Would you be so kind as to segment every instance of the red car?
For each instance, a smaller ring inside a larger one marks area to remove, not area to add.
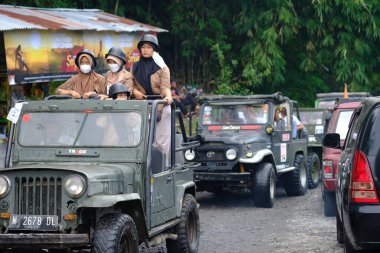
[[[324,201],[324,212],[325,216],[336,216],[336,211],[335,188],[336,186],[337,164],[339,161],[341,153],[341,149],[336,149],[325,147],[324,146],[322,156],[322,166],[323,170],[322,177],[322,194]],[[340,137],[341,146],[343,146],[346,136],[350,119],[353,112],[360,104],[360,102],[343,102],[336,105],[332,114],[328,126],[327,133],[338,133]]]

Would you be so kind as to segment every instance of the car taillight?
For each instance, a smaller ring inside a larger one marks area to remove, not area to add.
[[[351,202],[370,203],[379,203],[379,199],[378,199],[376,190],[374,184],[373,178],[370,169],[367,159],[364,153],[358,150],[355,155],[354,160],[352,172],[351,182],[350,189]]]
[[[332,160],[323,160],[322,165],[323,163],[323,172],[324,178],[328,178],[329,179],[333,178],[333,164]]]

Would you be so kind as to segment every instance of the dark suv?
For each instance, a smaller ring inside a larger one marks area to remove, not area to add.
[[[380,205],[379,200],[380,182],[379,183],[380,172],[380,97],[365,99],[361,104],[354,112],[350,121],[348,133],[343,147],[341,147],[339,134],[335,133],[327,134],[324,140],[324,145],[336,149],[343,149],[338,165],[338,172],[336,190],[336,196],[337,214],[336,218],[337,230],[337,239],[339,243],[344,242],[345,252],[352,252],[363,249],[380,249]]]
[[[322,168],[323,172],[322,175],[322,195],[324,202],[324,212],[325,216],[335,216],[336,212],[335,197],[335,192],[337,169],[337,164],[340,158],[341,153],[341,149],[333,149],[328,147],[324,147],[322,155]],[[332,113],[327,130],[327,133],[338,133],[340,136],[340,142],[343,146],[348,129],[348,124],[353,112],[360,104],[360,102],[344,102],[336,105]]]

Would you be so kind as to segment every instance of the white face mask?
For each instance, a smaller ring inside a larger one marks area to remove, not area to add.
[[[112,73],[113,71],[114,73],[118,71],[119,69],[119,65],[117,64],[108,64],[109,67]]]
[[[91,65],[86,64],[82,64],[81,66],[80,64],[80,69],[82,73],[87,74],[91,72]]]

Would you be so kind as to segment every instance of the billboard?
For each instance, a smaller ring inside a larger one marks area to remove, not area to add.
[[[107,71],[105,57],[105,55],[111,47],[121,47],[126,53],[128,62],[126,67],[128,68],[139,59],[139,53],[136,48],[139,40],[143,34],[138,32],[128,33],[81,31],[34,30],[22,30],[18,31],[10,31],[4,32],[4,42],[6,57],[8,80],[11,85],[18,84],[66,80],[78,72],[75,63],[75,58],[78,52],[85,48],[92,50],[98,59],[98,64],[96,71],[102,74]]]

